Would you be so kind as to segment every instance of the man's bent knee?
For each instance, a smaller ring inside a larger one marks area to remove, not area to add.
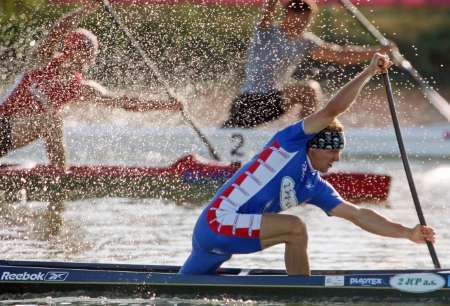
[[[261,245],[263,249],[277,244],[284,243],[292,244],[307,243],[307,231],[305,223],[299,218],[293,215],[275,214],[264,214],[262,220],[260,237]]]
[[[292,237],[293,242],[297,243],[307,241],[308,236],[307,235],[307,229],[306,225],[300,218],[293,216],[289,219],[290,224],[289,226],[291,230],[290,233]]]

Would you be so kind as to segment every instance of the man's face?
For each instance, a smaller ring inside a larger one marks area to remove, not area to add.
[[[308,148],[308,155],[310,159],[312,165],[314,169],[318,170],[319,172],[326,173],[333,165],[333,163],[340,160],[341,149],[337,149],[329,150]]]

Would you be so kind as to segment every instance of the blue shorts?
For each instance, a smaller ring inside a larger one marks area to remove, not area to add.
[[[194,229],[192,241],[192,252],[180,270],[180,273],[185,274],[215,274],[217,269],[221,266],[222,263],[230,259],[233,254],[245,254],[257,252],[262,249],[259,237],[246,238],[229,235],[220,234],[212,230],[208,224],[206,215],[204,211],[199,218]]]

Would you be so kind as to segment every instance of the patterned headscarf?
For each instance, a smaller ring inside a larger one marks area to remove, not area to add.
[[[330,150],[343,149],[345,145],[345,136],[343,131],[329,130],[325,129],[318,133],[308,144],[308,148]]]

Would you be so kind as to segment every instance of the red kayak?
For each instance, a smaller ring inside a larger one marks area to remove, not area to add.
[[[50,196],[59,195],[65,199],[71,200],[100,197],[157,198],[161,198],[180,202],[203,203],[211,198],[219,187],[241,166],[237,164],[226,164],[212,161],[204,162],[200,161],[191,154],[180,159],[170,166],[161,168],[147,167],[101,166],[71,166],[65,171],[46,165],[6,165],[0,166],[0,190],[5,191],[6,200],[13,201],[24,197],[28,200],[44,201],[48,200]],[[389,176],[374,174],[346,173],[332,173],[324,176],[336,189],[343,197],[352,202],[380,202],[387,199],[391,180]]]

